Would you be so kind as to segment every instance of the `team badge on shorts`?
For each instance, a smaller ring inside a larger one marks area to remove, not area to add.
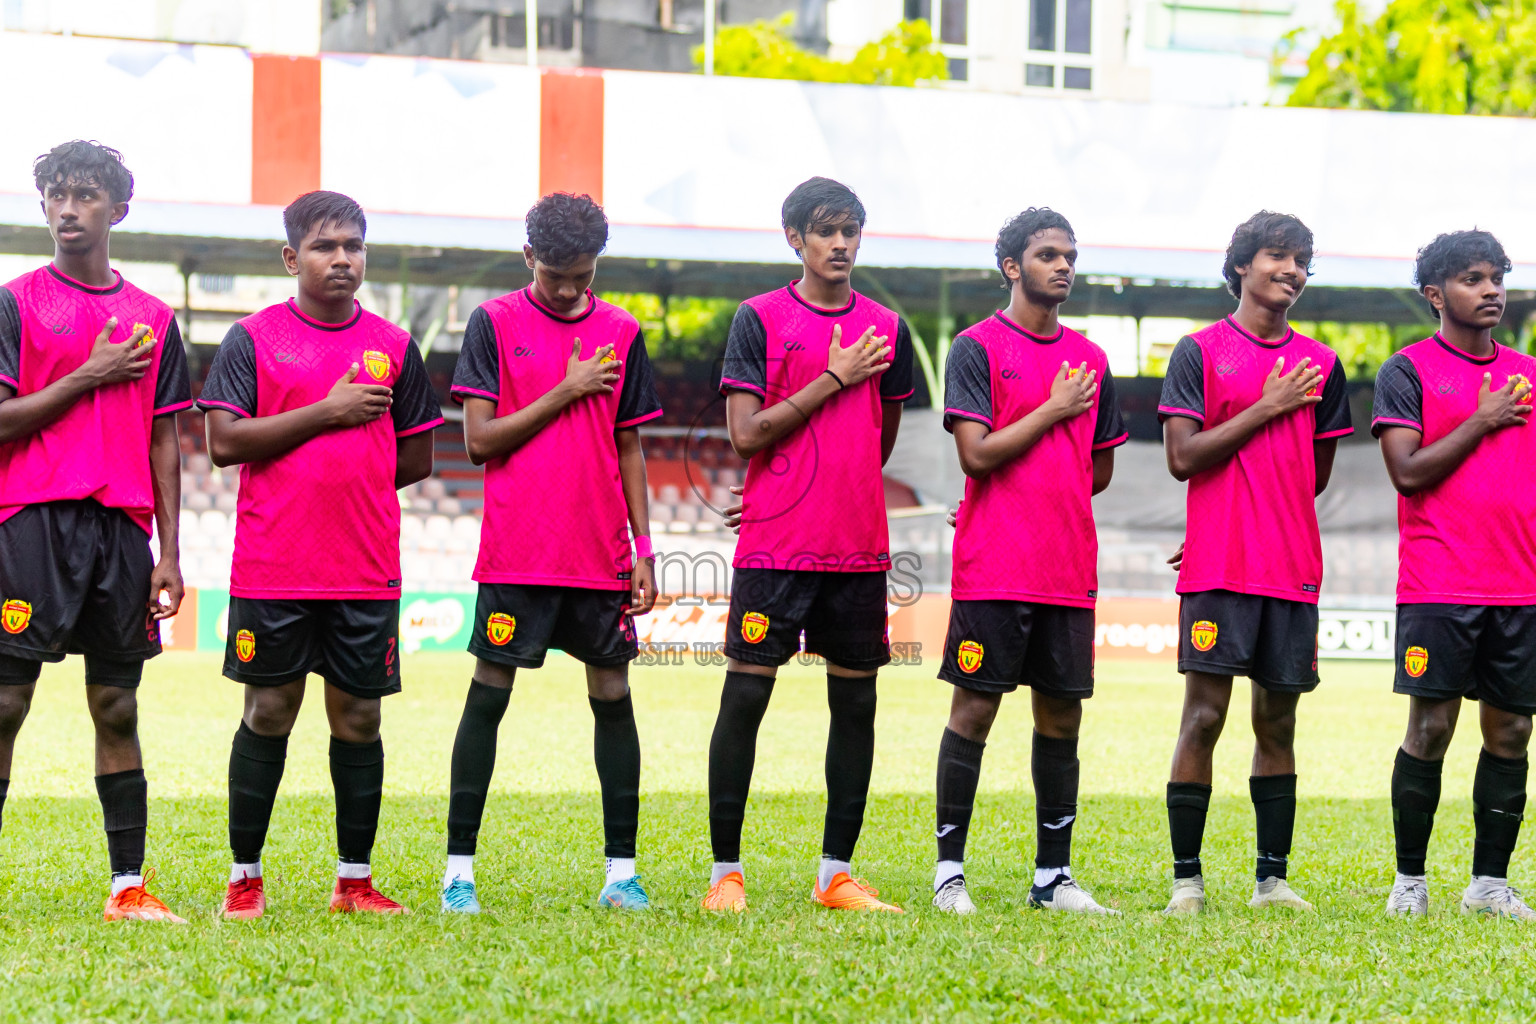
[[[1196,621],[1191,630],[1191,643],[1198,651],[1205,652],[1210,651],[1215,645],[1218,634],[1218,627],[1215,622],[1208,620]]]
[[[7,633],[17,634],[26,629],[30,622],[33,610],[31,604],[19,599],[9,599],[0,608],[0,624]]]
[[[387,377],[390,369],[390,357],[386,353],[376,350],[369,350],[364,353],[363,360],[364,367],[374,380],[381,381]]]
[[[488,641],[497,646],[503,646],[511,640],[515,632],[516,624],[515,616],[505,613],[498,612],[490,614],[487,618],[486,630]]]
[[[1404,668],[1408,675],[1413,678],[1422,677],[1427,669],[1428,653],[1426,648],[1419,646],[1408,647],[1404,657]]]
[[[235,651],[237,656],[242,663],[248,663],[254,658],[256,643],[253,632],[247,629],[242,629],[237,632],[235,639]]]
[[[958,666],[967,674],[974,673],[981,665],[984,654],[984,648],[982,644],[973,640],[966,640],[959,645],[957,656]]]
[[[757,612],[746,612],[743,617],[741,627],[741,633],[744,640],[753,644],[761,642],[766,635],[770,621],[767,615]]]

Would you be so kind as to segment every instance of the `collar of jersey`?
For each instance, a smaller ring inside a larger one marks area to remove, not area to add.
[[[88,285],[63,273],[51,263],[45,267],[49,273],[58,280],[68,286],[93,295],[107,295],[116,293],[124,287],[124,280],[121,274],[113,268],[112,272],[116,279],[114,284],[103,287],[96,287]]]
[[[1055,335],[1051,337],[1041,336],[1024,328],[1015,322],[1000,310],[993,314],[999,321],[1012,330],[1039,344],[1052,344],[1060,340],[1064,335],[1064,325],[1058,324],[1058,329]]]
[[[580,314],[574,317],[563,317],[539,302],[534,295],[532,284],[523,289],[528,302],[536,309],[550,318],[562,324],[572,324],[581,322],[588,317],[595,311],[598,301],[589,288],[585,293],[588,300],[587,308]]]
[[[852,310],[857,301],[858,296],[856,292],[851,291],[848,303],[843,307],[836,309],[826,309],[813,305],[800,294],[796,286],[800,281],[790,282],[787,287],[792,298],[807,309],[821,316],[832,317],[842,316]]]
[[[1452,354],[1466,361],[1479,365],[1486,365],[1495,361],[1499,353],[1499,343],[1494,342],[1494,351],[1486,357],[1476,357],[1456,347],[1444,339],[1440,332],[1436,331],[1433,336],[1434,340]]]
[[[355,325],[361,317],[363,311],[359,302],[354,299],[354,315],[344,323],[340,324],[325,323],[314,319],[303,313],[298,307],[295,299],[289,299],[284,303],[287,309],[305,324],[318,329],[330,331],[340,331],[345,330]]]
[[[1291,342],[1296,335],[1294,328],[1289,327],[1286,336],[1280,341],[1267,341],[1256,336],[1238,324],[1232,316],[1228,315],[1224,318],[1231,328],[1235,330],[1248,340],[1265,348],[1276,349],[1283,347]]]

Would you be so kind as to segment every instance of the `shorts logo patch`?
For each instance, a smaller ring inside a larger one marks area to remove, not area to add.
[[[966,640],[960,644],[957,654],[957,660],[960,668],[967,674],[974,673],[981,665],[984,655],[984,648],[982,644],[973,640]]]
[[[1419,646],[1414,646],[1407,649],[1404,658],[1404,669],[1411,678],[1419,678],[1427,671],[1428,653],[1426,648]]]
[[[743,639],[751,643],[759,643],[766,635],[770,621],[768,616],[759,612],[748,612],[743,615],[741,630]]]
[[[1206,652],[1212,649],[1216,642],[1218,634],[1218,627],[1215,622],[1208,620],[1196,621],[1191,630],[1191,641],[1196,650]]]
[[[486,629],[487,637],[491,643],[497,646],[504,646],[513,638],[516,626],[515,616],[505,613],[497,612],[489,615],[487,619]]]
[[[9,599],[0,608],[0,624],[8,633],[17,634],[26,629],[30,622],[33,610],[31,604],[19,599]]]
[[[244,628],[237,632],[235,639],[235,649],[238,659],[243,663],[248,663],[254,658],[256,643],[253,632]]]
[[[377,350],[369,350],[364,353],[363,359],[364,367],[372,378],[377,381],[385,380],[389,372],[391,363],[389,355]]]

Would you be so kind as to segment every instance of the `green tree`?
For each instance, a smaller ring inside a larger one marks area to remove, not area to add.
[[[739,303],[731,298],[672,297],[665,299],[655,294],[603,292],[601,297],[635,315],[646,335],[648,354],[655,359],[708,360],[717,358],[723,351],[731,320]]]
[[[1437,113],[1531,116],[1536,113],[1536,7],[1526,11],[1525,0],[1392,0],[1374,21],[1364,15],[1357,0],[1336,0],[1339,31],[1321,41],[1308,58],[1308,70],[1289,97],[1288,105]],[[1282,39],[1279,54],[1297,46],[1299,32]]]
[[[759,20],[748,25],[722,27],[716,36],[714,72],[720,75],[858,84],[906,86],[948,79],[947,59],[937,50],[930,25],[924,20],[903,21],[877,41],[864,45],[850,61],[836,61],[800,47],[790,34],[795,18],[790,12],[771,22]],[[694,64],[703,67],[703,47],[694,49]]]

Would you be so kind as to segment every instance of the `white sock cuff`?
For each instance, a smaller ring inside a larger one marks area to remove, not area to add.
[[[716,862],[712,864],[710,884],[712,886],[716,884],[727,875],[734,872],[742,874],[744,879],[744,869],[741,861],[734,862]]]
[[[262,868],[261,861],[247,864],[237,863],[232,864],[229,881],[233,884],[248,878],[262,878]]]
[[[847,873],[851,876],[851,862],[822,857],[818,870],[818,884],[821,889],[826,889],[835,875],[839,873]]]
[[[360,864],[338,861],[337,877],[343,879],[363,879],[371,876],[371,866],[367,864]]]
[[[963,861],[942,860],[937,862],[934,879],[934,889],[936,893],[950,879],[963,875]]]

